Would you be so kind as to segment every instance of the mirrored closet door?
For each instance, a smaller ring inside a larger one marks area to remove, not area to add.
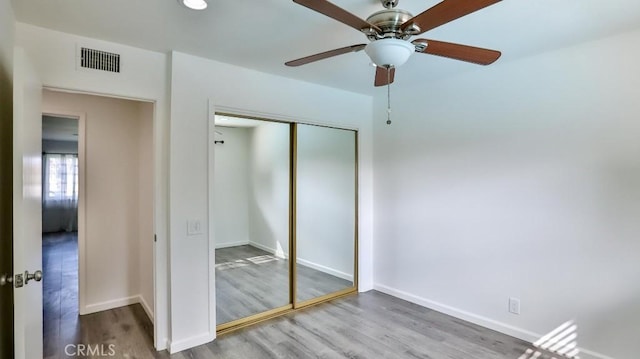
[[[352,130],[248,118],[225,114],[216,114],[215,119],[213,174],[213,229],[215,245],[216,320],[218,333],[229,331],[274,316],[357,291],[357,132]]]
[[[296,180],[296,302],[302,304],[307,301],[350,290],[355,287],[356,217],[356,168],[356,131],[300,124],[297,125]]]
[[[213,227],[215,239],[216,309],[216,321],[218,325],[229,323],[283,307],[290,307],[289,238],[290,208],[290,124],[223,116],[216,116],[214,175],[214,223]]]

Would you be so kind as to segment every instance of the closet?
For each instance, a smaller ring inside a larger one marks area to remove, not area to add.
[[[216,114],[215,119],[213,188],[214,218],[213,228],[215,245],[216,321],[219,334],[262,320],[357,291],[357,131],[338,128],[243,117],[227,114]]]

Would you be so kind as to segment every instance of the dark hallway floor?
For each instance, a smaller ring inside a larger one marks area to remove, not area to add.
[[[78,255],[77,232],[61,232],[59,233],[43,234],[43,298],[44,338],[44,358],[57,357],[57,353],[61,343],[72,343],[77,336],[78,318]]]

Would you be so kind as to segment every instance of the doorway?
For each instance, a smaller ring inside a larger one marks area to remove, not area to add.
[[[77,325],[79,312],[78,289],[78,221],[79,175],[78,146],[80,118],[67,117],[45,114],[42,118],[42,241],[43,271],[47,274],[43,283],[43,332],[44,336],[43,351],[45,357],[57,355],[57,349],[65,343],[75,342],[77,339],[71,337],[78,334],[73,330]]]
[[[43,265],[45,269],[43,288],[44,322],[44,356],[64,356],[100,342],[99,349],[121,357],[132,355],[130,342],[146,342],[145,348],[153,348],[154,324],[154,158],[153,133],[154,103],[93,95],[43,90]],[[78,138],[75,147],[51,136],[48,132],[65,132],[69,139]],[[77,212],[74,220],[69,214],[74,192]],[[112,333],[107,344],[104,338],[93,335],[105,330]],[[46,203],[52,197],[62,202],[63,208],[54,208],[56,203]],[[74,119],[77,124],[74,131],[71,123]],[[57,121],[60,126],[50,126]]]

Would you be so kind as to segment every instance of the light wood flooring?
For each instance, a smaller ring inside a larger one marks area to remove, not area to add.
[[[244,245],[218,249],[216,249],[216,315],[218,324],[224,323],[289,304],[289,261],[275,256],[261,249],[248,245]],[[297,270],[298,277],[297,290],[297,299],[301,301],[314,298],[353,286],[352,282],[328,274],[299,264]]]
[[[49,275],[45,275],[45,315],[48,319],[59,317],[59,322],[51,321],[45,331],[45,358],[65,358],[64,345],[71,343],[98,344],[115,344],[115,358],[234,359],[289,358],[295,359],[318,358],[330,359],[349,358],[373,359],[377,358],[468,359],[508,359],[531,358],[531,355],[521,356],[532,346],[523,341],[375,291],[346,297],[267,321],[220,337],[211,343],[171,355],[165,351],[157,352],[152,347],[152,325],[141,307],[134,305],[80,317],[72,311],[73,294],[71,288],[64,286],[65,260],[68,268],[74,267],[72,257],[63,256],[64,249],[47,248],[45,243],[44,260]],[[59,297],[53,294],[56,280],[63,289]],[[73,283],[68,272],[67,283]],[[57,244],[63,246],[65,241],[58,240]],[[53,275],[58,267],[59,275]]]

